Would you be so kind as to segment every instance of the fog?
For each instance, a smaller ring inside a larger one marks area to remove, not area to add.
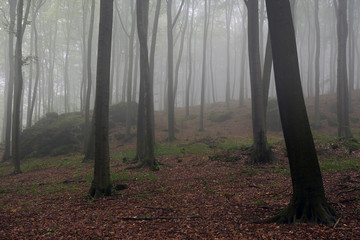
[[[33,0],[31,6],[23,42],[23,52],[24,64],[22,69],[24,82],[22,102],[22,124],[25,128],[30,97],[37,91],[32,122],[35,122],[48,112],[56,112],[60,113],[80,111],[84,109],[85,88],[84,83],[87,76],[86,57],[90,18],[90,9],[91,1],[83,0],[74,1],[66,0]],[[236,0],[222,1],[211,1],[207,47],[205,103],[226,102],[226,82],[229,75],[230,88],[229,99],[238,100],[242,92],[240,86],[244,87],[243,95],[244,99],[251,98],[247,43],[247,11],[244,1]],[[204,21],[204,1],[185,1],[180,11],[181,1],[177,0],[173,5],[173,18],[179,12],[178,19],[173,28],[174,40],[174,70],[179,61],[178,80],[175,101],[175,107],[185,107],[186,98],[186,84],[188,78],[190,57],[192,64],[192,71],[190,91],[190,106],[200,105],[202,53]],[[128,78],[129,54],[129,41],[134,5],[135,1],[117,1],[115,3],[113,34],[111,77],[111,103],[126,101],[126,82]],[[293,15],[296,30],[298,54],[303,90],[305,97],[315,96],[315,46],[314,1],[295,1]],[[336,89],[336,67],[337,53],[336,18],[333,0],[319,1],[320,45],[320,59],[319,70],[320,94],[334,93]],[[155,110],[164,110],[166,106],[167,72],[167,34],[166,5],[164,1],[161,6],[155,56],[154,85],[154,96]],[[3,46],[0,50],[0,121],[3,140],[5,106],[9,75],[8,37],[9,29],[9,1],[0,0],[1,16],[0,42]],[[259,1],[260,60],[263,65],[268,28],[265,1]],[[133,53],[132,100],[138,101],[139,83],[139,65],[137,33],[135,30]],[[358,21],[349,22],[349,41],[351,41],[351,66],[356,66],[359,60],[358,40],[359,26]],[[96,0],[92,47],[92,79],[95,83],[99,9],[99,1]],[[357,67],[349,69],[349,81],[351,89],[359,87],[359,71]],[[150,44],[156,1],[150,1],[149,40]],[[358,18],[360,1],[353,1],[353,6],[349,11],[349,20]],[[272,75],[268,97],[275,97],[275,89]],[[37,89],[34,90],[37,64],[39,64],[39,77]],[[37,33],[38,52],[35,54],[35,24]],[[227,59],[227,35],[229,39],[229,63]],[[91,97],[91,109],[94,101],[94,86]],[[190,29],[193,28],[193,34],[190,40]],[[229,22],[229,31],[227,31],[227,17]],[[192,49],[188,50],[191,41]],[[194,20],[190,22],[193,14]]]

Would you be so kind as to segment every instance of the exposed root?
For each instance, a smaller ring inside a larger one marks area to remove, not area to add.
[[[320,203],[309,203],[302,206],[294,206],[294,204],[290,204],[288,207],[281,211],[276,215],[270,218],[258,222],[261,223],[273,223],[271,222],[294,224],[301,223],[322,224],[329,225],[333,225],[336,221],[335,217],[335,212],[326,202]]]

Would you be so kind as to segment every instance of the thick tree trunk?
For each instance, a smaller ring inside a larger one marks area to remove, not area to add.
[[[90,189],[89,194],[95,198],[98,198],[102,195],[110,195],[112,186],[110,178],[110,167],[109,144],[108,133],[109,135],[109,93],[110,73],[111,51],[112,32],[113,12],[113,1],[105,0],[101,0],[100,5],[99,39],[98,42],[98,54],[97,65],[96,86],[95,115],[95,155],[94,178]]]
[[[302,91],[296,46],[295,33],[292,21],[289,1],[285,0],[266,0],[268,13],[269,25],[273,54],[274,68],[277,94],[281,119],[289,161],[292,180],[293,192],[292,200],[287,208],[267,221],[275,221],[284,223],[305,222],[330,224],[334,222],[334,212],[328,204],[325,197],[322,179],[315,148],[309,123]]]

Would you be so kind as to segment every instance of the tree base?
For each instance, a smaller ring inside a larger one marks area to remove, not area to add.
[[[253,147],[251,151],[251,156],[249,162],[248,160],[248,164],[264,164],[277,162],[277,160],[272,150],[269,148],[263,151],[261,150],[257,150]]]
[[[303,223],[320,224],[331,225],[336,222],[335,215],[335,210],[329,206],[325,200],[322,201],[317,201],[313,203],[308,203],[300,206],[299,203],[297,207],[295,204],[290,203],[290,205],[286,208],[273,217],[260,221],[263,223],[273,223],[271,222],[282,223],[292,224]]]
[[[21,174],[23,172],[19,169],[14,170],[10,175],[13,176],[19,174]]]
[[[140,159],[138,159],[137,162],[141,161],[140,162],[138,165],[131,167],[125,168],[128,169],[135,169],[148,168],[152,171],[159,171],[159,167],[161,164],[155,159],[154,161],[150,161],[146,160],[140,161]]]
[[[95,184],[92,184],[92,185],[89,191],[89,195],[95,199],[97,199],[101,197],[102,196],[108,196],[112,195],[112,186],[110,185],[106,188],[105,189],[101,189],[100,187],[95,186]]]

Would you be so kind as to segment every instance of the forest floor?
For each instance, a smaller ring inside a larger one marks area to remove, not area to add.
[[[154,172],[143,169],[125,169],[132,166],[129,162],[134,155],[135,139],[127,143],[117,140],[115,135],[124,129],[116,129],[111,132],[111,176],[114,187],[124,184],[128,187],[123,190],[114,190],[114,195],[96,200],[87,197],[93,173],[93,163],[81,163],[83,155],[77,154],[37,159],[27,159],[22,162],[22,174],[11,176],[12,167],[10,163],[0,163],[0,239],[360,239],[360,151],[352,148],[352,144],[336,139],[336,127],[329,126],[328,119],[335,116],[331,111],[330,102],[334,101],[334,95],[322,100],[322,112],[329,118],[322,121],[322,128],[313,131],[328,201],[337,212],[337,222],[331,226],[302,224],[265,224],[256,222],[271,216],[287,206],[291,197],[291,182],[285,146],[281,132],[269,132],[269,141],[278,160],[277,163],[259,166],[246,165],[251,144],[251,117],[249,105],[240,109],[233,103],[231,119],[216,123],[206,119],[204,132],[198,132],[198,108],[192,108],[192,120],[184,120],[184,109],[177,109],[177,141],[171,144],[166,141],[166,113],[156,113],[157,159],[163,164],[158,171]],[[360,122],[355,120],[360,118],[360,94],[354,94],[354,102],[352,130],[355,137],[360,139]],[[207,116],[214,112],[227,112],[223,103],[208,107]],[[308,109],[310,116],[312,107],[309,99]]]

